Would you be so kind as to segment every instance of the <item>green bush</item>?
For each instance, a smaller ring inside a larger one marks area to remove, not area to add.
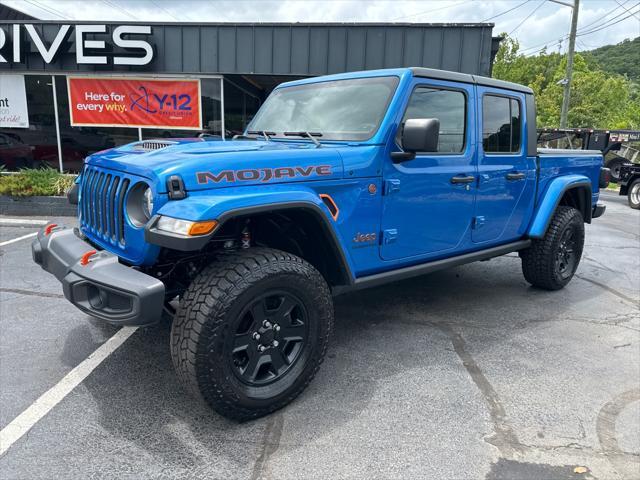
[[[17,196],[48,196],[63,195],[73,184],[75,177],[61,174],[54,169],[47,168],[43,169],[25,169],[20,171],[16,174],[4,174],[0,175],[0,195]]]

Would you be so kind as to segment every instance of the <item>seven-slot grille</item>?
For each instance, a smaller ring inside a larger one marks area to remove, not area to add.
[[[131,181],[116,172],[107,172],[87,166],[83,174],[80,206],[81,222],[83,227],[97,236],[114,244],[120,243],[122,246],[125,242],[125,227],[124,208],[125,196],[130,186]]]

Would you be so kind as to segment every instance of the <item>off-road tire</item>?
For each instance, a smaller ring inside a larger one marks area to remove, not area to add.
[[[519,252],[522,262],[522,271],[527,282],[536,287],[548,290],[558,290],[564,287],[572,278],[579,264],[584,244],[584,228],[583,217],[577,209],[566,206],[559,206],[551,220],[547,230],[543,238],[534,240],[530,247]],[[568,229],[573,229],[572,233],[575,239],[575,263],[570,270],[565,273],[566,276],[559,274],[556,264],[557,256],[561,250],[561,241]]]
[[[182,297],[172,324],[170,344],[172,361],[179,378],[188,390],[205,401],[219,414],[232,419],[243,421],[263,416],[283,407],[295,399],[313,379],[325,355],[333,325],[333,305],[329,287],[319,272],[311,265],[297,256],[277,250],[265,248],[252,248],[222,255],[208,266],[195,278]],[[273,288],[285,289],[300,298],[309,317],[310,332],[304,345],[306,357],[298,359],[276,383],[262,387],[246,386],[235,374],[229,345],[236,336],[234,325],[242,321],[241,313],[252,300]]]
[[[633,209],[640,209],[640,177],[631,183],[628,187],[628,194],[627,192],[628,202],[629,206]]]

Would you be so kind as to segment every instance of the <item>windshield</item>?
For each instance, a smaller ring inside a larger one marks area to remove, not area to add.
[[[273,91],[247,128],[247,132],[266,132],[279,136],[285,136],[285,132],[291,135],[305,137],[305,132],[309,132],[320,140],[337,140],[362,141],[371,138],[377,130],[399,81],[398,77],[372,77],[315,83],[283,88]]]

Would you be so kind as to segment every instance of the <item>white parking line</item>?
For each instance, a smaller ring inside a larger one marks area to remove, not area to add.
[[[44,226],[49,222],[45,220],[27,219],[5,218],[0,218],[0,226],[13,226],[36,225],[40,225]]]
[[[33,237],[37,235],[37,231],[26,235],[9,240],[8,241],[0,242],[0,247],[14,243],[25,239]]]
[[[138,327],[123,327],[88,357],[73,369],[59,382],[41,396],[4,428],[0,432],[0,456],[4,454],[7,450],[72,391],[85,379],[112,353],[119,347],[136,331]]]

